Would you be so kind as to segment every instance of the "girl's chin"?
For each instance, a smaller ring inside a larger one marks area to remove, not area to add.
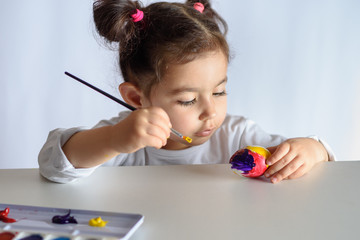
[[[162,149],[169,150],[180,150],[188,148],[192,146],[193,145],[188,143],[184,140],[176,140],[168,139],[167,143],[166,145],[162,147]]]

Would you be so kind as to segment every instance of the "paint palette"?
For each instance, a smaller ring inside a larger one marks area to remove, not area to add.
[[[69,209],[57,208],[51,208],[19,205],[5,204],[0,204],[0,212],[9,207],[9,212],[8,217],[17,221],[10,223],[0,221],[0,240],[51,240],[85,240],[89,239],[93,240],[100,239],[128,239],[143,222],[144,217],[139,214],[130,214],[109,212],[81,210],[71,209],[71,216],[75,218],[78,223],[61,224],[53,223],[51,219],[55,216],[62,216],[69,213]],[[107,222],[105,227],[95,227],[89,225],[89,220],[100,218]]]

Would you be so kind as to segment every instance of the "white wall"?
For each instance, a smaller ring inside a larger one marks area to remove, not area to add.
[[[306,0],[300,1],[278,0],[216,0],[213,4],[228,22],[230,31],[228,37],[232,52],[234,56],[229,68],[229,113],[241,114],[253,119],[269,132],[282,134],[289,137],[317,134],[325,139],[333,148],[341,160],[360,160],[360,125],[360,98],[358,94],[360,87],[360,0]],[[49,131],[57,127],[92,126],[100,119],[111,117],[124,108],[65,76],[63,71],[68,71],[117,96],[117,85],[121,80],[118,72],[115,53],[100,45],[96,40],[91,15],[92,1],[73,1],[69,0],[55,1],[40,0],[28,1],[13,0],[1,2],[0,16],[0,168],[20,168],[37,167],[37,155],[45,140]]]

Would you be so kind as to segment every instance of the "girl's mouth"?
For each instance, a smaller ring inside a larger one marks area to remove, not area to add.
[[[213,126],[212,128],[208,128],[200,131],[194,134],[198,137],[205,137],[210,136],[213,132],[215,128]]]

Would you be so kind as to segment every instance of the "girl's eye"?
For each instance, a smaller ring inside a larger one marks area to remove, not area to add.
[[[188,106],[193,105],[196,101],[195,97],[193,100],[189,101],[178,101],[178,105],[179,104],[182,106]]]
[[[220,92],[213,93],[214,96],[223,96],[227,95],[226,91],[224,90]]]

